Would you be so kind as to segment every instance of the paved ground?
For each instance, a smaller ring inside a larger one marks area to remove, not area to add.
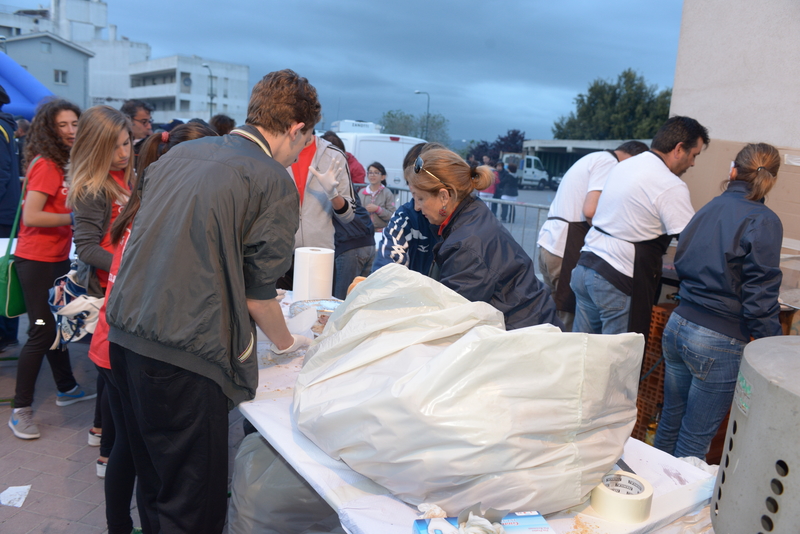
[[[55,405],[56,390],[46,358],[37,383],[34,406],[35,418],[42,434],[41,438],[34,440],[21,440],[15,437],[7,425],[11,409],[8,403],[0,404],[0,493],[11,486],[31,485],[30,493],[21,508],[0,505],[0,533],[5,534],[50,533],[78,534],[105,533],[106,529],[103,481],[96,476],[95,464],[99,449],[87,445],[87,433],[92,424],[94,409],[94,399],[64,407]],[[70,351],[74,374],[80,384],[94,391],[97,372],[87,356],[88,344],[74,344]],[[13,397],[16,377],[16,361],[0,361],[0,398]],[[230,466],[243,436],[241,414],[236,410],[231,413],[229,426]],[[23,316],[20,326],[20,342],[24,343],[27,320]],[[0,358],[17,355],[20,347],[0,353]],[[132,516],[137,527],[139,520],[134,498]]]

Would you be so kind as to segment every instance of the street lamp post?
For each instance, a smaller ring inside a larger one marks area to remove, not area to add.
[[[429,127],[429,120],[430,100],[430,96],[428,92],[420,91],[415,89],[415,94],[425,94],[427,97],[426,118],[425,127],[425,136],[426,141],[429,133],[428,129]]]
[[[209,121],[213,115],[213,100],[215,96],[213,89],[213,76],[212,71],[208,63],[203,63],[201,66],[209,70],[209,94],[208,92],[209,99]]]

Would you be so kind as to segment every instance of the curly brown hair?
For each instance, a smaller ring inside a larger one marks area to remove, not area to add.
[[[303,77],[288,68],[283,70],[272,72],[267,75],[254,86],[249,103],[246,123],[263,128],[272,134],[282,134],[288,132],[293,122],[305,124],[301,131],[306,134],[319,121],[321,108],[315,88]]]
[[[64,171],[70,156],[70,148],[63,143],[55,125],[57,115],[62,111],[73,111],[79,119],[82,112],[78,106],[64,99],[55,98],[44,102],[39,106],[31,124],[30,130],[26,137],[26,141],[24,153],[25,161],[32,162],[37,155],[52,161]]]

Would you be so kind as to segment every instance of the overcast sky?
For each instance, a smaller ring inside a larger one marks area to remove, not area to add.
[[[574,109],[573,99],[598,77],[613,80],[626,68],[632,68],[661,89],[673,84],[682,8],[682,0],[643,1],[639,0],[469,0],[454,2],[413,0],[388,2],[379,0],[231,0],[226,2],[203,0],[107,0],[109,23],[118,25],[118,34],[151,45],[153,58],[179,54],[249,65],[251,86],[267,72],[289,67],[308,78],[319,92],[326,127],[339,118],[378,121],[385,111],[397,109],[414,114],[425,113],[426,96],[414,94],[414,90],[430,92],[430,113],[440,113],[449,120],[451,139],[493,140],[513,127],[526,132],[526,138],[552,138],[551,126],[556,119]]]

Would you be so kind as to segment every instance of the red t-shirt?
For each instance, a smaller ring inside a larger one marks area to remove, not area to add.
[[[68,259],[71,246],[72,234],[72,226],[68,225],[53,227],[26,227],[21,218],[16,249],[14,255],[25,259],[53,263]],[[53,161],[40,157],[29,169],[28,176],[27,191],[37,191],[48,196],[42,211],[53,213],[67,214],[72,211],[66,204],[68,185],[65,180],[63,171]],[[26,207],[23,201],[23,213]]]
[[[130,227],[128,227],[119,244],[114,252],[110,274],[107,275],[107,284],[104,303],[100,310],[97,324],[95,328],[89,350],[88,355],[92,362],[98,366],[106,369],[110,369],[108,334],[109,328],[106,318],[106,303],[113,287],[115,278],[120,266],[122,256],[127,242],[130,235]]]
[[[101,247],[112,254],[115,253],[116,247],[111,243],[110,230],[111,226],[124,208],[124,205],[118,201],[114,201],[112,205],[110,224],[106,233],[100,243]],[[125,181],[125,170],[118,171],[110,171],[110,174],[120,187],[129,192],[128,184]],[[102,287],[106,287],[108,279],[108,273],[100,269],[95,269],[96,274]]]

